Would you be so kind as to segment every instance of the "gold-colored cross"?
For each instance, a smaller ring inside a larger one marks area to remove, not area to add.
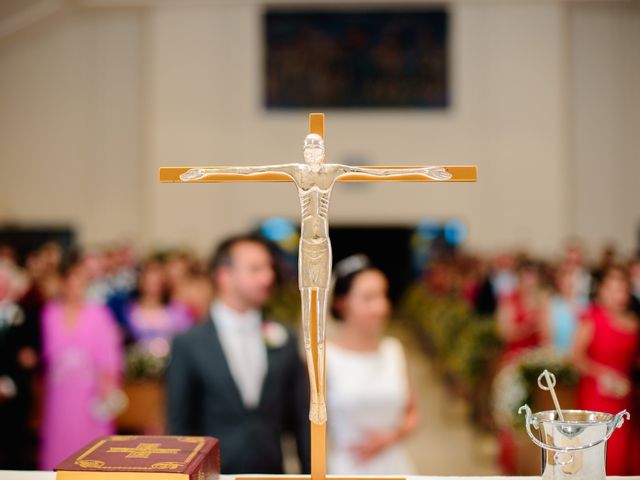
[[[161,444],[157,443],[140,443],[135,448],[117,447],[111,447],[107,453],[128,453],[127,458],[141,458],[146,459],[153,454],[176,454],[180,452],[180,449],[159,448]]]
[[[431,182],[436,181],[459,182],[475,182],[477,178],[477,167],[472,165],[463,166],[446,166],[442,168],[446,174],[446,179],[430,177],[415,171],[425,167],[403,166],[386,167],[382,166],[362,167],[353,167],[351,172],[339,177],[336,182],[400,181],[405,182]],[[183,183],[208,182],[293,182],[292,177],[284,173],[274,172],[264,173],[255,170],[264,170],[252,167],[255,173],[249,175],[236,173],[240,168],[226,167],[162,167],[160,171],[160,182],[178,182]],[[311,480],[326,480],[326,423],[311,422]],[[309,119],[309,133],[325,138],[324,113],[311,113]],[[311,344],[313,369],[316,373],[323,362],[319,354],[317,341]],[[311,316],[311,338],[316,338],[316,333],[318,313],[317,308],[312,308],[310,312]],[[393,176],[374,175],[374,170],[387,170],[392,169],[396,171]],[[311,294],[311,304],[317,304],[318,289],[312,289]],[[217,172],[212,175],[207,174],[199,175],[197,171],[205,171],[209,169]],[[397,170],[412,170],[406,174],[397,172]],[[385,480],[400,480],[388,478]],[[317,391],[319,385],[315,384]],[[196,175],[190,175],[195,171]]]

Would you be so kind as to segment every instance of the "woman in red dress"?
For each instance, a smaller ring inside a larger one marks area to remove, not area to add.
[[[527,261],[519,267],[518,286],[513,292],[500,298],[497,316],[498,331],[504,343],[504,347],[500,362],[503,366],[516,360],[524,352],[539,345],[539,335],[541,323],[541,315],[544,302],[544,296],[541,286],[540,269],[538,265]],[[499,462],[503,475],[517,475],[517,444],[512,429],[504,428],[499,431]]]
[[[630,475],[640,475],[640,425],[638,421],[640,418],[640,342],[639,340],[636,355],[634,374],[632,378],[632,400],[631,417],[635,421],[630,423],[632,441],[631,452],[631,464],[628,473]]]
[[[518,287],[511,293],[499,299],[499,305],[497,316],[499,333],[504,342],[504,349],[502,359],[503,364],[515,359],[524,351],[539,345],[539,336],[541,324],[541,314],[544,303],[543,291],[541,287],[540,270],[537,264],[528,262],[519,267]]]
[[[573,358],[582,375],[578,388],[577,408],[615,414],[624,409],[631,409],[631,374],[639,339],[639,326],[637,317],[630,311],[630,284],[625,270],[617,267],[610,267],[605,271],[600,284],[596,301],[584,314],[579,325],[574,346]],[[631,431],[628,426],[615,431],[608,443],[607,452],[607,475],[628,475],[631,467],[630,448],[632,442]]]

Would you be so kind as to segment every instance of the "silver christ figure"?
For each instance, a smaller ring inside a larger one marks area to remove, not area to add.
[[[303,152],[305,163],[296,163],[276,165],[236,167],[192,168],[180,176],[182,181],[198,180],[210,176],[232,174],[249,176],[255,174],[285,174],[292,179],[297,188],[301,211],[301,225],[298,266],[298,279],[302,305],[302,320],[304,343],[311,389],[311,403],[309,417],[312,422],[323,425],[327,419],[325,392],[325,349],[326,337],[325,333],[327,304],[331,276],[332,258],[331,246],[329,238],[328,216],[332,188],[340,177],[351,174],[358,174],[367,177],[390,177],[417,174],[433,180],[444,181],[449,180],[452,176],[445,167],[387,168],[367,168],[325,163],[325,145],[322,137],[316,134],[310,134],[305,137]],[[312,308],[317,313],[316,338],[312,339],[311,330]],[[317,361],[318,371],[315,371],[312,353],[312,344],[316,341],[318,357]],[[316,303],[312,304],[312,292],[316,290]]]

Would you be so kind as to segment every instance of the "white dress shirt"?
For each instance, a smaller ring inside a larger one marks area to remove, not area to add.
[[[267,353],[263,334],[261,313],[255,309],[243,313],[237,312],[220,301],[214,301],[211,306],[211,315],[219,337],[230,371],[241,395],[244,405],[248,408],[254,408],[258,406],[265,376],[267,372]]]

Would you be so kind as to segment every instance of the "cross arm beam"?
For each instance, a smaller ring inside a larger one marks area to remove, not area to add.
[[[194,180],[181,180],[181,175],[193,168],[218,168],[216,167],[161,167],[160,172],[160,181],[164,183],[209,183],[232,182],[291,182],[292,180],[289,176],[283,173],[258,173],[247,176],[235,174],[217,174]],[[477,182],[477,167],[473,165],[462,165],[460,166],[443,166],[453,177],[447,180],[433,180],[418,174],[397,175],[392,177],[373,177],[365,174],[353,173],[347,174],[338,179],[338,182],[363,182],[386,181],[417,182]],[[420,168],[420,166],[367,166],[359,168],[368,169],[413,169]]]

